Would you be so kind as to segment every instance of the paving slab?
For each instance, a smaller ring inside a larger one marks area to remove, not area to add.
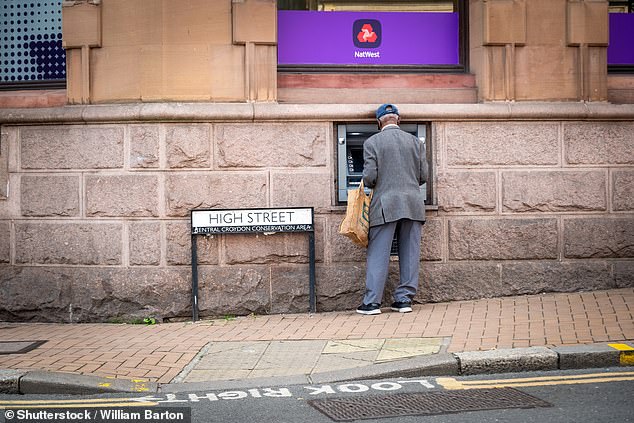
[[[224,342],[210,343],[196,359],[196,363],[181,374],[177,380],[187,383],[220,380],[226,380],[309,375],[316,373],[335,371],[371,366],[378,364],[438,353],[447,342],[444,338],[397,338],[393,339],[316,340],[268,341],[240,342]]]

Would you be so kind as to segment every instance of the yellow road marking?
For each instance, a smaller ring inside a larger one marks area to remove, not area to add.
[[[472,389],[514,387],[548,386],[561,385],[600,383],[634,380],[634,372],[614,372],[616,373],[594,374],[563,376],[525,378],[513,379],[482,380],[478,381],[459,381],[454,378],[436,378],[437,383],[449,390]]]
[[[625,344],[611,343],[613,344],[607,344],[611,347],[619,351],[620,351],[620,365],[634,365],[634,348],[629,345]]]
[[[37,408],[71,408],[86,407],[84,408],[97,407],[126,406],[153,406],[159,403],[152,401],[136,401],[135,398],[104,398],[102,399],[84,399],[48,400],[44,399],[38,400],[22,400],[0,401],[0,408],[18,408],[22,407]]]
[[[607,345],[617,350],[622,351],[634,351],[634,347],[632,347],[626,344],[612,343]]]
[[[44,403],[37,405],[4,405],[0,404],[0,409],[15,409],[26,408],[30,409],[47,408],[95,408],[118,407],[140,407],[155,406],[159,404],[155,402],[123,402],[121,403],[113,402],[94,404],[48,404]]]

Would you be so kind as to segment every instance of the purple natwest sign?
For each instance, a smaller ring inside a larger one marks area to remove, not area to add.
[[[609,16],[609,44],[607,52],[608,64],[615,65],[623,64],[630,65],[634,64],[634,49],[632,46],[632,41],[634,38],[634,14],[626,13],[611,13]]]
[[[459,65],[459,19],[457,13],[397,12],[331,12],[309,11],[278,11],[278,64],[285,65]]]

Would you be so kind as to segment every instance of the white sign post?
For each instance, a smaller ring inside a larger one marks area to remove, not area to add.
[[[312,314],[316,311],[315,278],[314,210],[312,207],[306,208],[294,207],[290,208],[236,209],[205,209],[191,210],[192,274],[192,309],[193,321],[198,321],[198,280],[196,235],[227,234],[241,234],[258,233],[271,234],[279,232],[307,232],[309,236],[309,263],[310,267],[309,294],[309,309]]]

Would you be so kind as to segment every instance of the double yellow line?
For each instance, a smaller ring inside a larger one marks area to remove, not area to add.
[[[548,376],[527,378],[507,379],[501,379],[469,381],[460,381],[454,378],[437,378],[436,382],[443,387],[448,390],[480,389],[491,388],[501,388],[512,387],[516,388],[540,386],[568,385],[579,384],[606,383],[611,382],[630,381],[634,380],[634,372],[614,372],[612,373],[601,373],[565,376]]]
[[[104,398],[102,399],[88,399],[48,400],[44,399],[40,400],[26,400],[0,401],[0,409],[15,409],[26,408],[30,409],[37,408],[95,408],[118,407],[145,407],[159,404],[149,399],[141,398]]]

